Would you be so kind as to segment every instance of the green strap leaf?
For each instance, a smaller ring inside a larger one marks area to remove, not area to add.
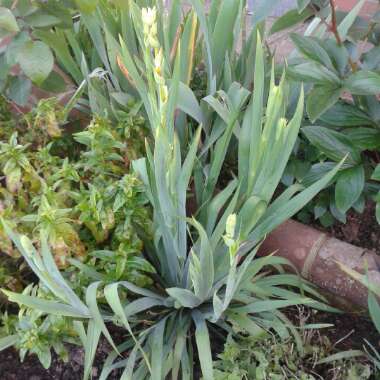
[[[10,347],[15,345],[18,341],[19,340],[19,336],[16,334],[12,335],[11,335],[1,338],[0,341],[0,351],[4,350]]]
[[[340,36],[343,41],[345,40],[349,31],[349,30],[354,23],[356,18],[359,14],[361,9],[365,3],[366,0],[360,0],[345,17],[341,22],[338,27],[337,29]]]
[[[196,344],[198,349],[198,355],[204,380],[214,380],[213,368],[213,364],[209,334],[207,326],[204,318],[202,314],[198,311],[194,311],[192,315],[196,326],[195,335]]]
[[[53,301],[49,301],[26,295],[20,294],[5,290],[2,290],[4,294],[8,297],[9,301],[13,302],[44,312],[44,313],[70,317],[75,318],[90,318],[90,314],[85,314],[71,306],[67,305],[57,302]]]

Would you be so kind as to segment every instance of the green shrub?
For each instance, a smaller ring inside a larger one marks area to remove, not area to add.
[[[332,224],[333,218],[346,222],[346,212],[353,207],[358,213],[364,210],[366,198],[376,201],[376,216],[380,223],[380,171],[378,151],[380,147],[380,120],[378,95],[380,91],[379,41],[380,25],[379,11],[368,20],[361,18],[359,13],[365,1],[361,1],[347,14],[338,13],[332,3],[313,1],[299,2],[298,12],[293,10],[277,21],[276,30],[301,20],[291,16],[308,11],[309,15],[315,15],[304,35],[291,34],[291,38],[297,48],[298,56],[288,61],[287,76],[295,81],[307,84],[306,101],[306,116],[299,143],[294,156],[287,169],[285,183],[290,184],[295,179],[307,186],[322,176],[337,162],[347,155],[347,160],[329,188],[319,195],[308,209],[324,225]]]

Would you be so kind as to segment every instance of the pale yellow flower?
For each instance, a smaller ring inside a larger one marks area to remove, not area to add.
[[[142,8],[142,20],[144,24],[150,27],[155,24],[157,14],[156,7],[152,7],[154,8]]]

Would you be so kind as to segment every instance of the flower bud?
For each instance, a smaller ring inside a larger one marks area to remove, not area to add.
[[[154,8],[142,8],[142,18],[143,24],[148,25],[146,26],[151,26],[155,23],[156,19],[157,12],[156,11],[156,7],[152,7]]]
[[[237,218],[236,214],[230,214],[227,219],[226,224],[226,234],[228,237],[233,238],[235,234],[235,230]]]

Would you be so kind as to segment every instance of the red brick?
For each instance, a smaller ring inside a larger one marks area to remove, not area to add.
[[[374,13],[380,10],[380,5],[378,0],[367,0],[365,4],[363,6],[361,10],[360,15],[367,18],[371,17]],[[336,5],[338,9],[342,11],[348,12],[360,1],[358,0],[336,0]]]

